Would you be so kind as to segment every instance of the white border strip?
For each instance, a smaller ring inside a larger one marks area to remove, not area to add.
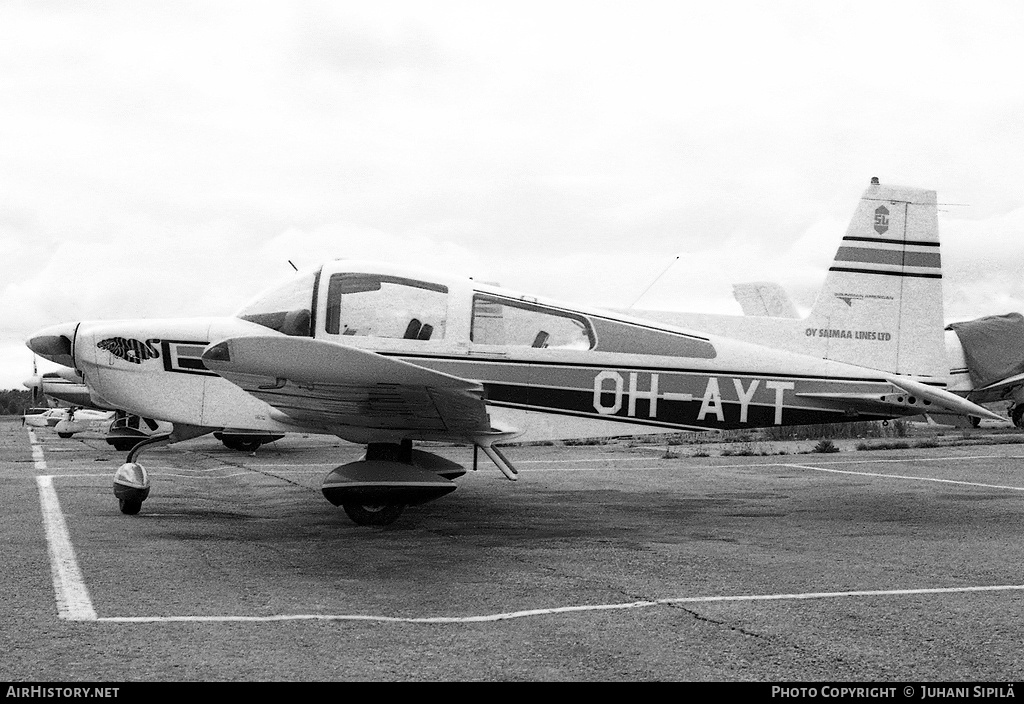
[[[37,439],[32,427],[27,427],[31,449],[35,469],[41,471],[48,471],[44,457],[42,448]]]
[[[940,483],[1017,491],[1024,491],[1024,487],[991,484],[927,477],[918,477],[914,476],[845,470],[831,469],[799,464],[779,464],[775,466],[810,470],[830,473],[871,477]]]
[[[94,621],[97,617],[82,574],[80,570],[54,488],[51,475],[36,476],[39,490],[43,520],[51,566],[51,570],[58,614],[61,619],[77,621]]]
[[[350,621],[427,624],[463,624],[501,621],[540,616],[597,611],[620,610],[702,603],[807,600],[850,597],[903,596],[983,592],[1024,591],[1024,585],[1000,585],[996,586],[849,591],[756,595],[685,597],[609,604],[567,606],[464,617],[394,617],[374,615],[316,615],[220,616],[134,617],[108,617],[96,619],[103,622],[130,623],[196,622],[271,622],[307,620],[316,621]]]
[[[39,492],[43,524],[46,537],[57,609],[59,618],[74,621],[95,621],[97,617],[74,551],[53,483],[53,475],[37,475],[36,481]],[[43,452],[32,429],[28,430],[35,468],[40,471],[48,471]]]
[[[853,591],[683,597],[609,604],[565,606],[473,616],[397,617],[377,615],[350,614],[346,615],[289,614],[262,616],[177,616],[97,617],[74,552],[53,484],[54,475],[39,475],[37,479],[59,618],[67,620],[118,623],[213,622],[347,621],[426,624],[462,624],[500,621],[568,613],[632,609],[687,604],[738,602],[812,600],[816,599],[1019,591],[1024,591],[1024,585],[1008,585],[890,590],[863,590]],[[1024,491],[1024,487],[1003,486],[943,479],[830,469],[799,464],[772,462],[757,466],[773,466],[845,474],[954,484]],[[36,470],[49,471],[33,430],[28,428]],[[966,458],[938,458],[945,460]]]

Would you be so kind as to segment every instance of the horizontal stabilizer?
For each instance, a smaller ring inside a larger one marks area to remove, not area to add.
[[[752,282],[733,285],[734,298],[741,305],[744,315],[758,317],[773,317],[794,319],[799,317],[795,307],[783,288],[779,284],[768,282]]]
[[[952,412],[1000,421],[1006,420],[992,411],[943,389],[929,386],[912,380],[908,378],[887,376],[887,380],[891,383],[909,393],[928,400]]]

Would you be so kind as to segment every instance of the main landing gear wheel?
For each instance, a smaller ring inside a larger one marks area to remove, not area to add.
[[[1019,404],[1014,406],[1011,412],[1011,417],[1014,425],[1018,428],[1024,428],[1024,404]]]
[[[405,508],[405,504],[365,504],[346,502],[341,505],[349,518],[358,525],[374,525],[378,526],[389,525],[398,519]]]
[[[237,439],[231,440],[227,439],[223,439],[222,442],[227,448],[238,451],[253,452],[257,450],[262,444],[262,442],[258,440],[251,440]]]

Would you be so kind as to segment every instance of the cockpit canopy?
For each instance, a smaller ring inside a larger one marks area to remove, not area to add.
[[[318,331],[326,336],[350,336],[395,339],[436,340],[445,338],[449,304],[449,288],[445,285],[394,274],[347,271],[329,272],[326,267],[313,272],[301,274],[262,295],[242,309],[236,316],[288,335],[299,336],[315,336]],[[316,320],[320,309],[322,320]]]
[[[510,348],[572,352],[609,352],[709,359],[717,356],[713,345],[706,338],[681,331],[661,330],[649,324],[637,324],[536,299],[462,278],[396,267],[381,263],[338,260],[313,271],[302,272],[260,296],[237,313],[237,317],[291,336],[305,336],[359,346],[401,349],[423,345],[468,346],[482,352],[505,354]]]
[[[463,341],[473,345],[585,350],[594,348],[596,337],[590,322],[585,316],[509,295],[476,291],[471,281],[356,262],[339,261],[329,263],[317,270],[301,273],[263,294],[241,310],[238,317],[287,335],[356,340],[373,337],[378,340]]]

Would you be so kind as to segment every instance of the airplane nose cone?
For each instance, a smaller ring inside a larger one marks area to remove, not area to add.
[[[35,353],[44,358],[64,366],[71,367],[75,366],[73,355],[73,344],[77,323],[66,323],[45,328],[34,333],[26,342],[27,346]]]

